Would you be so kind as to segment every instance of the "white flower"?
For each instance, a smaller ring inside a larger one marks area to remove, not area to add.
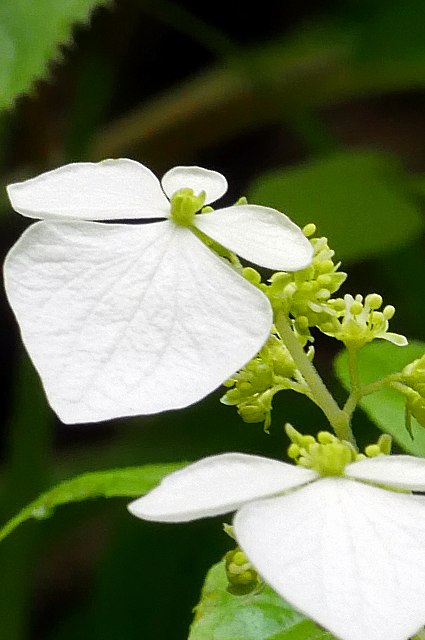
[[[7,188],[13,209],[29,217],[44,219],[29,227],[11,251],[5,262],[5,281],[8,298],[18,320],[27,349],[43,382],[50,403],[64,423],[89,422],[130,415],[148,414],[189,405],[207,395],[254,356],[268,337],[272,322],[271,306],[265,296],[238,274],[230,264],[211,251],[195,234],[201,232],[248,260],[272,269],[297,270],[310,264],[313,250],[299,228],[284,215],[265,207],[246,205],[230,207],[195,217],[195,213],[224,194],[228,184],[222,174],[197,167],[177,167],[165,173],[161,184],[149,169],[134,161],[123,159],[71,164]],[[145,224],[123,224],[123,220],[145,219]],[[116,221],[112,224],[101,224],[95,221]]]
[[[347,464],[344,477],[322,477],[315,471],[273,460],[244,454],[225,454],[207,458],[169,476],[154,491],[128,505],[131,513],[143,519],[168,522],[180,522],[235,511],[234,529],[238,543],[264,580],[295,607],[343,640],[407,640],[425,621],[425,497],[392,491],[372,485],[379,484],[410,491],[425,491],[425,460],[406,455],[374,457]]]

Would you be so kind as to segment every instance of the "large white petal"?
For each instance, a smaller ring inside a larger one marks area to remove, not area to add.
[[[161,182],[164,190],[169,198],[177,191],[183,188],[191,188],[196,195],[205,190],[206,196],[205,204],[211,203],[217,200],[226,193],[228,187],[226,178],[221,174],[215,171],[195,166],[177,166],[168,171],[163,177]]]
[[[22,182],[9,185],[7,189],[12,206],[18,212],[31,218],[62,219],[105,220],[151,218],[168,216],[170,205],[163,193],[159,181],[151,171],[143,165],[135,161],[127,159],[110,159],[97,163],[77,163],[69,164]]]
[[[350,464],[345,468],[345,476],[378,484],[388,485],[397,488],[402,488],[414,491],[425,491],[425,459],[407,455],[392,455],[390,456],[383,455],[371,458],[367,458]]]
[[[131,503],[128,508],[132,514],[143,519],[167,522],[181,522],[225,513],[233,511],[248,501],[270,496],[306,483],[316,478],[317,474],[313,471],[275,460],[257,456],[235,453],[229,453],[209,457],[167,476],[159,486],[145,496]]]
[[[207,248],[191,231],[167,221],[143,225],[107,225],[89,222],[57,223],[38,222],[29,228],[8,255],[5,266],[5,283],[8,297],[20,325],[24,342],[43,381],[49,401],[62,420],[67,423],[98,421],[120,416],[153,413],[186,406],[203,398],[255,355],[267,338],[272,324],[272,313],[268,299]]]
[[[397,493],[344,479],[322,479],[285,496],[245,505],[237,514],[234,523],[237,540],[261,575],[280,595],[305,614],[343,640],[405,640],[425,622],[425,498]]]
[[[312,246],[300,229],[285,215],[271,208],[254,205],[240,205],[217,210],[213,212],[196,216],[196,226],[207,235],[240,256],[254,263],[271,269],[293,271],[307,267],[312,261],[313,250]]]

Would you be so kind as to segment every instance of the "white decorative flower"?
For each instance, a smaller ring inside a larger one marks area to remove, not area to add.
[[[425,460],[406,455],[374,457],[347,464],[342,477],[322,477],[316,471],[257,456],[231,453],[209,457],[169,476],[154,491],[128,505],[131,512],[142,519],[169,522],[181,522],[238,510],[233,523],[237,542],[264,580],[295,607],[343,640],[407,640],[425,621],[425,497],[385,489],[375,484],[410,491],[425,491]]]
[[[267,339],[272,325],[272,310],[266,297],[237,273],[236,269],[206,246],[199,236],[203,234],[252,262],[272,269],[297,270],[310,264],[313,250],[299,228],[284,215],[270,208],[251,205],[234,206],[195,216],[205,204],[213,202],[225,193],[228,185],[222,174],[197,167],[177,167],[167,172],[160,183],[150,170],[133,160],[123,159],[71,164],[7,188],[13,209],[29,217],[44,219],[29,227],[10,252],[5,262],[5,281],[8,298],[18,320],[26,347],[40,375],[50,402],[62,421],[70,423],[96,421],[122,416],[153,413],[186,406],[204,397],[253,357]],[[123,220],[144,220],[146,224],[123,224]],[[112,225],[93,221],[116,221]]]

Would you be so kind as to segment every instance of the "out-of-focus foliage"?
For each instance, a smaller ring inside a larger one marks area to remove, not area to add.
[[[338,257],[346,261],[353,261],[386,253],[414,239],[423,229],[423,220],[419,206],[410,190],[407,177],[396,158],[376,153],[345,152],[320,160],[312,161],[300,167],[278,170],[259,176],[248,191],[249,200],[256,203],[271,206],[283,211],[302,226],[313,221],[323,235],[327,236]]]
[[[35,80],[46,76],[49,72],[48,64],[52,59],[59,60],[62,56],[60,49],[61,44],[70,44],[72,40],[72,28],[75,23],[88,23],[92,11],[96,6],[106,4],[110,0],[4,0],[0,5],[0,110],[10,107],[18,95],[30,91]]]
[[[384,432],[390,434],[403,450],[418,456],[425,457],[425,429],[412,417],[412,438],[406,428],[405,417],[404,398],[399,392],[390,388],[385,388],[366,396],[360,401],[360,405],[376,425]],[[425,343],[413,342],[405,347],[399,347],[386,342],[375,342],[361,349],[357,355],[360,381],[363,384],[368,384],[393,373],[400,371],[410,362],[422,356],[425,351]],[[348,366],[348,360],[346,352],[341,352],[336,359],[335,367],[338,377],[346,388],[350,388]]]
[[[207,574],[202,592],[201,599],[195,610],[195,617],[190,632],[188,640],[210,640],[214,638],[222,640],[332,640],[333,636],[321,629],[294,609],[269,587],[265,585],[245,595],[235,595],[229,592],[224,560],[212,567]]]

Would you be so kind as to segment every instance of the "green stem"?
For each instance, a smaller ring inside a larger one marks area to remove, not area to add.
[[[357,363],[357,350],[347,347],[348,363],[349,373],[352,393],[357,394],[359,393],[360,387],[359,375]]]
[[[425,629],[421,628],[412,638],[412,640],[425,640]]]
[[[314,401],[321,409],[326,416],[337,437],[355,444],[355,442],[349,422],[349,417],[338,405],[326,386],[312,363],[308,358],[292,329],[286,317],[283,313],[279,313],[276,319],[276,328],[304,379],[310,389]]]
[[[346,414],[351,417],[358,403],[364,396],[369,395],[378,391],[384,387],[390,384],[393,388],[397,389],[397,385],[399,385],[399,389],[403,394],[402,384],[398,382],[399,374],[391,374],[371,383],[364,385],[358,384],[352,391],[349,396],[343,409]],[[352,378],[351,381],[353,385]],[[351,372],[350,377],[351,379]]]
[[[343,409],[350,419],[362,395],[359,377],[357,362],[357,350],[351,349],[347,347],[348,365],[351,388],[350,394],[345,404]]]

